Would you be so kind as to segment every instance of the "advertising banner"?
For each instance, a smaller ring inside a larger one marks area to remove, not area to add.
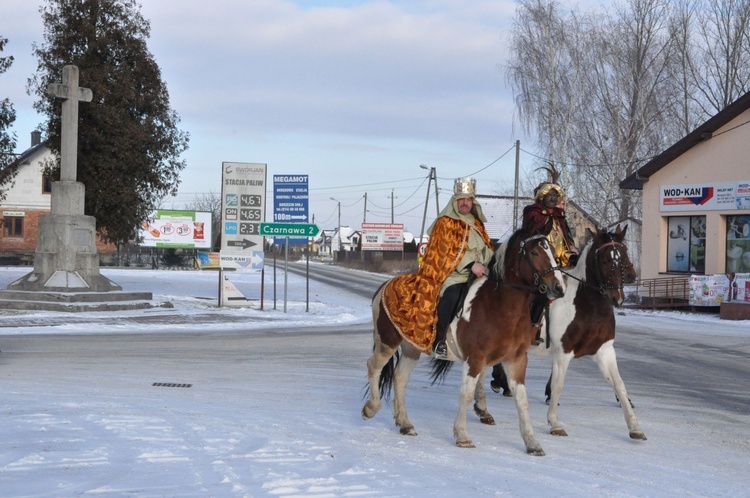
[[[732,281],[731,288],[731,302],[745,302],[750,303],[750,273],[735,273]]]
[[[745,210],[750,209],[750,181],[736,182],[710,183],[683,185],[668,185],[660,186],[660,208],[661,212],[672,211],[694,211],[717,210]]]
[[[211,231],[212,223],[212,216],[211,212],[167,210],[156,210],[139,231],[139,235],[142,239],[141,246],[148,247],[210,249],[212,237]]]
[[[688,304],[692,306],[718,306],[724,301],[729,299],[729,294],[730,284],[729,277],[725,274],[714,274],[712,275],[691,275],[689,279],[689,295]]]
[[[403,224],[373,223],[362,223],[362,250],[395,251],[403,251]]]

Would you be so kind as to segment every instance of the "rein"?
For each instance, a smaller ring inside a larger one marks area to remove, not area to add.
[[[609,241],[597,248],[594,253],[594,260],[595,258],[597,280],[599,281],[599,285],[592,284],[583,279],[577,277],[564,270],[561,270],[565,275],[591,288],[596,290],[604,297],[607,290],[624,290],[625,270],[633,268],[633,264],[627,264],[617,263],[622,260],[619,250],[620,246],[625,247],[621,242]],[[604,281],[599,263],[599,252],[608,247],[614,247],[617,252],[619,257],[613,260],[611,266],[611,271],[608,279]],[[609,285],[615,273],[617,265],[620,267],[621,283],[618,285]]]
[[[518,288],[534,290],[538,291],[540,294],[544,294],[548,291],[546,284],[541,280],[544,276],[557,270],[561,270],[560,266],[554,266],[547,269],[540,274],[534,269],[533,278],[534,276],[534,282],[533,286],[516,284],[509,284],[498,281],[498,283]],[[519,245],[518,258],[519,262],[527,253],[525,246],[528,243],[534,242],[542,239],[543,248],[546,249],[549,247],[547,237],[542,234],[537,234],[522,240]],[[519,276],[518,271],[514,268],[514,273]]]

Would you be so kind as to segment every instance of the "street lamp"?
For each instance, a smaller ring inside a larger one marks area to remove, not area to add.
[[[428,184],[426,194],[426,198],[424,210],[422,226],[420,236],[420,245],[423,241],[424,231],[425,227],[428,204],[430,191],[430,185],[434,178],[435,186],[436,208],[436,216],[439,217],[439,210],[438,189],[436,171],[436,167],[430,167],[422,163],[420,166],[421,169],[429,170]]]
[[[341,250],[341,202],[336,199],[332,197],[329,198],[337,203],[338,213],[338,226],[337,231],[338,233],[339,243],[337,247],[337,250]]]

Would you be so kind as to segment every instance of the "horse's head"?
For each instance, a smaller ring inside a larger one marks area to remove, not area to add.
[[[510,280],[507,275],[514,275],[519,282],[534,288],[538,292],[546,294],[549,299],[555,299],[563,296],[566,289],[566,284],[562,274],[556,263],[551,247],[545,235],[538,233],[530,233],[522,229],[514,233],[508,241],[498,251],[503,253],[499,259],[502,268],[501,273],[503,280]]]
[[[627,231],[627,225],[622,230],[619,224],[614,232],[597,229],[593,236],[593,242],[587,258],[587,281],[598,288],[602,295],[609,298],[613,305],[619,306],[625,301],[624,285],[633,283],[636,279],[636,273],[629,257],[627,248],[623,241]]]

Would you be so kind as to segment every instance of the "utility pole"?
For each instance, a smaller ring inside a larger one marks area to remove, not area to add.
[[[391,199],[391,224],[395,223],[394,222],[394,198],[395,198],[394,194],[394,190],[392,188],[392,192],[390,197]]]
[[[518,218],[519,204],[518,194],[519,186],[519,172],[520,150],[520,141],[516,139],[515,147],[516,145],[515,170],[514,193],[514,209],[513,214],[514,226],[514,230],[519,229],[518,224],[519,216]]]
[[[363,223],[366,223],[367,204],[367,192],[365,192],[364,197],[364,208],[363,219]]]

